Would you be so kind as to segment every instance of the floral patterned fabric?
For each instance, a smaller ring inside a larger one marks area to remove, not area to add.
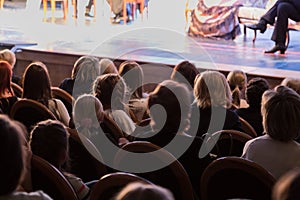
[[[236,36],[241,34],[239,23],[237,15],[240,4],[231,6],[217,6],[219,5],[208,7],[204,4],[203,0],[199,0],[197,7],[192,11],[191,18],[191,23],[188,32],[189,36],[200,37],[221,38],[229,40],[231,39],[235,39]]]

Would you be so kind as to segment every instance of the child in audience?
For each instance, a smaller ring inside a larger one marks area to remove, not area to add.
[[[45,65],[41,62],[33,62],[26,68],[23,77],[23,91],[22,98],[32,99],[41,103],[47,107],[54,114],[58,120],[62,122],[67,126],[69,125],[70,117],[66,108],[62,101],[58,99],[52,98],[51,86],[51,82],[48,71]]]
[[[10,64],[8,62],[4,61],[0,61],[0,104],[0,108],[3,114],[5,114],[9,115],[10,113],[11,108],[13,105],[18,99],[15,95],[13,90],[11,86],[12,72],[12,68]]]
[[[244,98],[245,98],[245,91],[247,83],[247,77],[245,73],[241,70],[232,70],[227,76],[227,80],[229,84],[231,90],[232,96],[232,100],[233,106],[234,106],[238,108],[244,108],[248,107],[248,105]]]
[[[17,191],[18,187],[20,186],[19,183],[23,182],[24,176],[24,170],[26,167],[26,157],[25,153],[22,148],[22,144],[21,137],[23,136],[22,130],[18,123],[14,122],[4,115],[0,115],[0,138],[1,136],[0,145],[0,152],[2,161],[0,167],[0,199],[7,200],[24,200],[28,199],[37,200],[51,200],[51,198],[47,195],[41,191],[32,192],[30,193]]]
[[[235,110],[236,113],[241,117],[247,121],[255,130],[258,135],[259,136],[263,134],[262,118],[261,111],[261,102],[262,96],[265,91],[269,89],[269,85],[266,79],[262,78],[254,78],[249,81],[249,82],[246,89],[246,100],[249,106],[248,108],[240,108]]]
[[[289,88],[284,86],[278,86],[273,90],[269,90],[264,93],[262,99],[262,108],[261,108],[263,119],[263,124],[265,135],[252,139],[245,144],[242,157],[253,161],[259,164],[269,171],[276,179],[280,178],[285,173],[295,167],[300,167],[300,147],[298,143],[293,140],[300,136],[300,129],[299,125],[300,115],[300,97],[296,92]]]
[[[175,200],[172,193],[167,189],[164,188],[157,185],[144,184],[142,183],[135,182],[130,184],[129,184],[121,190],[117,196],[116,196],[115,200],[164,200]]]
[[[58,121],[51,120],[47,120],[38,123],[31,132],[30,139],[30,145],[32,153],[44,159],[54,166],[60,171],[62,171],[65,176],[70,183],[72,185],[80,200],[88,199],[90,191],[90,189],[83,183],[81,179],[71,174],[63,172],[62,166],[67,162],[68,158],[68,134],[63,124]]]

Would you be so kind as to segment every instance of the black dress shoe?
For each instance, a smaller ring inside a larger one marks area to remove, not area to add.
[[[284,45],[276,44],[274,47],[269,50],[267,50],[263,53],[274,53],[278,51],[280,51],[280,54],[284,54],[286,50],[286,47]]]
[[[254,30],[260,30],[261,33],[264,33],[266,31],[267,25],[268,24],[258,23],[257,24],[253,24],[247,25],[248,28]]]

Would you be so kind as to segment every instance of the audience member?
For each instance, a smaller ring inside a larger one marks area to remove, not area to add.
[[[245,73],[241,70],[232,70],[227,76],[227,80],[229,84],[231,90],[232,96],[232,102],[235,107],[240,108],[244,108],[248,107],[248,105],[244,99],[245,97],[245,91],[247,83],[247,77]]]
[[[29,64],[25,71],[23,75],[23,91],[22,98],[32,99],[41,103],[47,107],[56,117],[56,118],[62,122],[68,127],[70,121],[70,117],[66,108],[64,104],[58,99],[52,98],[51,86],[51,82],[48,71],[45,65],[41,62],[34,62]]]
[[[278,86],[273,90],[266,91],[263,95],[262,100],[262,108],[263,124],[265,135],[253,139],[247,142],[245,145],[242,157],[253,161],[259,164],[269,171],[276,179],[280,178],[285,173],[295,167],[300,167],[300,147],[298,143],[293,140],[300,135],[299,121],[300,119],[300,97],[296,92],[289,88],[284,86]]]
[[[64,174],[66,178],[70,183],[72,185],[80,200],[86,199],[89,197],[90,189],[83,183],[81,179],[71,174],[64,172],[62,166],[67,162],[68,158],[68,134],[63,124],[58,121],[51,120],[47,120],[38,123],[31,132],[30,139],[30,143],[31,149],[33,154],[38,156],[46,160]]]
[[[99,99],[103,106],[105,113],[112,119],[113,119],[126,135],[130,135],[134,132],[136,127],[135,124],[126,112],[125,103],[126,85],[122,77],[117,74],[107,74],[99,76],[95,81],[93,87],[94,91],[94,95]]]
[[[130,184],[129,184],[121,190],[117,196],[116,196],[115,200],[164,200],[175,200],[173,195],[169,190],[157,185],[144,184],[142,183],[135,182]]]
[[[8,49],[3,49],[5,50],[0,51],[0,61],[6,61],[11,65],[12,69],[12,71],[14,67],[16,62],[16,58],[15,53]],[[12,75],[12,82],[17,84],[20,85],[21,85],[21,81],[20,77],[18,77],[14,75]]]
[[[91,56],[81,56],[75,63],[72,71],[71,78],[67,78],[62,81],[58,87],[66,91],[70,94],[76,99],[79,95],[84,94],[88,94],[92,93],[92,87],[93,83],[98,76],[100,75],[100,71],[99,62],[98,58]]]
[[[0,144],[1,163],[0,168],[1,177],[0,182],[0,199],[11,200],[27,199],[38,200],[50,200],[51,198],[47,195],[41,191],[38,191],[29,193],[25,192],[21,192],[17,190],[19,183],[23,181],[24,175],[24,170],[26,167],[26,157],[22,149],[22,143],[21,139],[22,135],[22,131],[18,124],[11,120],[5,115],[0,115],[0,135],[1,139]]]
[[[296,200],[300,199],[300,193],[299,189],[300,185],[300,169],[298,168],[296,168],[292,170],[283,175],[276,183],[273,188],[273,192],[272,197],[273,200]]]
[[[15,95],[13,90],[11,86],[12,72],[12,68],[10,64],[8,62],[4,61],[0,61],[0,104],[0,108],[2,112],[2,114],[6,114],[9,115],[10,113],[11,108],[13,105],[18,99]]]
[[[296,78],[286,78],[281,82],[281,86],[282,85],[286,86],[294,90],[300,95],[300,79]]]
[[[100,69],[100,74],[103,75],[101,74],[106,74],[111,73],[118,74],[118,70],[114,63],[114,62],[109,59],[105,58],[104,58],[99,61]]]
[[[207,133],[211,134],[217,131],[222,130],[237,130],[242,131],[241,126],[238,115],[230,109],[232,104],[232,98],[229,86],[224,75],[219,72],[215,71],[204,71],[200,75],[196,80],[194,89],[195,101],[192,105],[192,113],[190,130],[187,132],[191,135],[196,135],[200,137]]]
[[[262,117],[261,112],[261,102],[262,96],[265,91],[269,89],[269,85],[266,79],[262,78],[254,78],[249,81],[249,82],[246,89],[246,100],[249,106],[248,108],[240,108],[235,111],[238,115],[244,119],[255,129],[256,133],[260,136],[263,134]]]
[[[135,122],[139,123],[141,121],[146,118],[148,118],[148,116],[146,112],[147,108],[147,103],[146,98],[149,94],[144,93],[143,83],[144,79],[144,75],[141,66],[137,63],[133,61],[126,61],[122,63],[121,64],[119,68],[119,74],[124,80],[126,84],[127,88],[127,93],[125,99],[125,101],[130,110],[132,111],[134,115],[133,117]]]

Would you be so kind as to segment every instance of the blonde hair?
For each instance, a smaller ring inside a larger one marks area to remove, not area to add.
[[[99,62],[98,58],[91,56],[82,56],[76,61],[73,68],[71,77],[72,79],[76,79],[76,81],[83,82],[93,82],[96,78],[96,77],[100,75],[100,69]]]
[[[236,106],[240,106],[240,101],[243,96],[244,96],[242,92],[243,91],[244,91],[247,85],[247,77],[245,73],[241,70],[232,70],[227,76],[227,80],[231,90],[232,94],[232,103],[236,105]]]
[[[114,62],[109,59],[105,58],[104,58],[100,60],[99,63],[100,69],[100,73],[101,75],[104,74],[112,73],[117,74],[118,72],[118,71],[114,63]]]
[[[199,77],[196,80],[194,91],[195,100],[197,101],[198,106],[202,107],[203,108],[207,108],[213,106],[221,106],[226,108],[230,108],[231,106],[232,98],[229,86],[224,75],[219,72],[215,71],[206,71],[201,73]]]
[[[16,57],[14,53],[13,51],[12,53],[12,51],[8,49],[3,49],[5,50],[0,51],[0,60],[7,61],[12,67],[13,68],[16,62]]]
[[[282,85],[286,86],[292,89],[298,93],[300,96],[300,79],[294,78],[286,78],[281,82],[281,86]]]

